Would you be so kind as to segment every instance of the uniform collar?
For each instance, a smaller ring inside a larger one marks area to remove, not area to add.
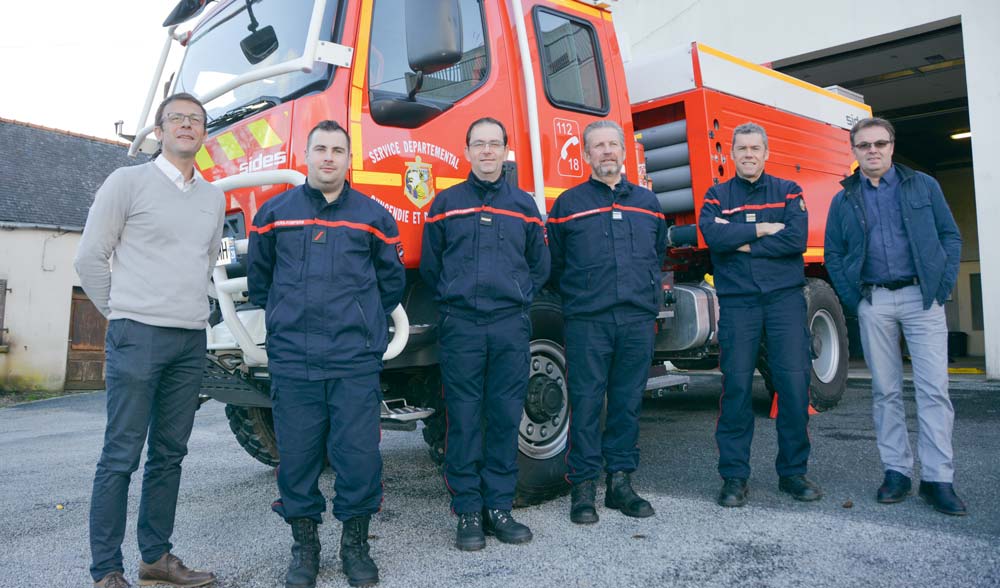
[[[498,192],[506,180],[505,172],[502,172],[498,179],[492,182],[484,180],[475,175],[475,173],[470,171],[468,178],[468,182],[479,191],[484,194],[491,192]]]
[[[338,198],[332,202],[328,202],[322,192],[309,184],[308,179],[303,185],[303,190],[306,195],[313,199],[318,200],[317,204],[321,207],[328,206],[336,206],[343,202],[347,197],[350,191],[350,183],[345,179],[342,190]]]
[[[626,178],[623,174],[618,184],[613,188],[607,184],[596,179],[591,175],[588,179],[588,183],[592,185],[592,186],[601,187],[610,191],[613,196],[617,197],[631,193],[631,186]]]
[[[767,172],[763,172],[757,179],[755,182],[751,182],[742,177],[738,175],[735,176],[734,179],[737,184],[749,190],[750,190],[758,186],[763,186],[765,180],[768,176]]]

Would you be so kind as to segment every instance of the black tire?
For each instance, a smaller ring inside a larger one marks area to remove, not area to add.
[[[279,463],[279,457],[274,430],[272,412],[271,408],[253,407],[244,407],[227,404],[225,410],[231,429],[239,443],[248,454],[260,462],[268,466],[277,467]]]
[[[810,403],[817,411],[822,412],[833,408],[840,402],[846,389],[849,351],[846,321],[838,298],[830,285],[820,279],[808,278],[804,291],[807,307],[807,320],[811,336],[812,369],[809,391]],[[757,366],[758,371],[762,376],[766,391],[773,397],[775,389],[768,364],[766,344],[762,340]]]
[[[670,359],[670,362],[677,368],[683,370],[711,370],[719,367],[719,359],[717,355],[713,357],[710,357],[694,359]]]
[[[816,410],[821,412],[835,407],[841,400],[846,390],[847,385],[849,350],[846,320],[838,298],[832,287],[825,281],[809,277],[804,290],[807,306],[808,323],[811,335],[812,371],[810,390],[811,403]]]
[[[515,506],[526,506],[546,501],[568,493],[566,454],[568,448],[569,408],[563,316],[559,296],[544,289],[535,299],[530,312],[532,327],[529,389],[524,418],[519,429],[518,481],[514,501]]]
[[[435,366],[414,377],[409,384],[411,391],[414,391],[422,407],[434,408],[434,414],[424,420],[423,437],[428,446],[429,456],[436,465],[443,466],[445,453],[446,419],[445,408],[442,393],[442,387],[439,368]]]
[[[565,479],[566,469],[565,455],[568,444],[568,395],[566,391],[565,352],[563,346],[563,323],[560,301],[555,294],[544,290],[536,299],[531,309],[532,331],[531,347],[532,351],[531,364],[532,374],[529,380],[529,408],[519,430],[518,479],[514,502],[519,507],[543,502],[566,493],[569,487]],[[446,419],[439,371],[435,368],[415,377],[410,383],[411,389],[423,399],[423,405],[435,409],[434,415],[424,419],[423,435],[432,461],[439,466],[443,466],[445,453]],[[541,426],[552,427],[551,434],[542,435]]]

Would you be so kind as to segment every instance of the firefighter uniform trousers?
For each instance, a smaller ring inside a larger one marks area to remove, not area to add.
[[[636,471],[639,459],[639,416],[644,389],[652,359],[654,339],[654,324],[649,319],[622,324],[569,318],[565,324],[565,333],[568,369],[568,390],[571,408],[570,419],[570,446],[567,454],[568,480],[574,485],[586,480],[598,479],[603,465],[607,473]],[[600,432],[600,417],[607,396],[606,422],[603,437]]]
[[[762,334],[766,335],[767,356],[773,384],[778,396],[777,436],[778,446],[776,469],[779,476],[806,474],[810,447],[807,431],[809,395],[808,390],[811,375],[810,338],[806,325],[806,304],[801,287],[792,287],[761,294],[733,295],[720,296],[719,344],[720,348],[720,365],[723,376],[722,393],[716,435],[719,451],[719,473],[724,478],[748,478],[750,474],[749,458],[754,427],[754,417],[751,405],[752,382]]]
[[[445,482],[452,495],[452,510],[457,514],[478,512],[484,508],[507,510],[512,508],[517,477],[518,431],[527,391],[530,350],[530,321],[526,314],[519,312],[490,321],[468,319],[453,315],[443,315],[440,324],[440,361],[447,422],[445,468]]]
[[[285,519],[309,518],[321,523],[326,500],[318,487],[319,478],[328,460],[336,474],[334,486],[333,514],[340,521],[376,513],[382,502],[382,463],[379,445],[381,436],[380,421],[381,391],[379,373],[353,377],[313,381],[273,376],[271,388],[274,423],[280,457],[277,478],[281,499],[272,505],[272,509]]]

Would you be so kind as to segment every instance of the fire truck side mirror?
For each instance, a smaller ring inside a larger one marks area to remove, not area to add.
[[[249,63],[254,65],[261,62],[277,50],[279,43],[273,27],[269,25],[259,30],[253,32],[245,38],[241,40],[240,45],[242,52]]]
[[[167,27],[180,24],[199,14],[208,2],[205,0],[180,0],[175,7],[162,24],[163,27]]]
[[[406,0],[405,12],[406,24],[406,43],[409,66],[413,71],[428,74],[436,72],[458,63],[462,56],[462,24],[461,11],[458,0]]]

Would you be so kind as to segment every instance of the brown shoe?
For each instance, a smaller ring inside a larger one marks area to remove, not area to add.
[[[106,575],[99,581],[94,582],[95,588],[132,588],[132,586],[125,578],[123,573],[119,571],[115,571]]]
[[[217,580],[212,572],[193,570],[185,566],[179,558],[168,552],[155,563],[149,565],[141,560],[139,571],[139,586],[147,586],[161,584],[170,585],[181,588],[191,588],[205,585]]]

